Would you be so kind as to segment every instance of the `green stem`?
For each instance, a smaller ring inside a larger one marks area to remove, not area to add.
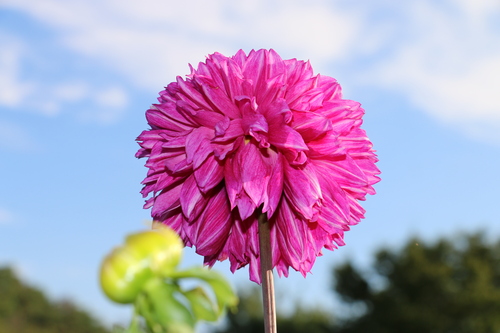
[[[265,333],[277,333],[276,322],[276,317],[273,276],[272,267],[272,258],[269,223],[267,219],[267,215],[259,210],[258,216],[259,232],[260,261],[261,269],[262,292],[263,302]]]

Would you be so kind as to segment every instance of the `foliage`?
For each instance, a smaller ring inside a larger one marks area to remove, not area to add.
[[[380,250],[377,254],[372,275],[361,272],[349,263],[335,269],[335,289],[348,304],[365,311],[359,316],[346,321],[338,332],[345,333],[355,332],[388,333],[412,332],[445,333],[500,333],[500,242],[488,245],[483,234],[478,234],[450,239],[443,239],[429,246],[417,239],[411,239],[401,251]]]
[[[235,306],[238,300],[228,282],[219,274],[203,267],[194,267],[184,270],[177,270],[181,257],[183,245],[178,235],[170,228],[158,226],[156,230],[136,233],[127,237],[124,245],[115,249],[104,260],[101,269],[101,286],[108,297],[117,303],[133,304],[135,312],[128,330],[115,329],[116,332],[136,333],[140,332],[155,333],[193,333],[196,322],[200,320],[215,321],[223,314],[227,306]],[[181,281],[186,279],[195,279],[204,283],[204,287],[199,286],[186,290],[181,285]]]
[[[264,328],[262,306],[260,294],[260,290],[257,288],[244,294],[240,295],[240,302],[238,306],[238,311],[228,314],[225,327],[214,332],[217,333],[262,333]],[[297,333],[301,333],[305,332],[312,333],[322,333],[331,332],[332,326],[331,316],[325,312],[319,309],[304,309],[298,306],[290,316],[283,316],[278,313],[277,320],[277,326],[278,332]]]
[[[89,315],[81,310],[68,301],[52,302],[40,291],[32,287],[24,285],[15,275],[13,271],[9,268],[0,268],[0,333],[61,333],[65,332],[80,333],[107,333],[108,331]]]

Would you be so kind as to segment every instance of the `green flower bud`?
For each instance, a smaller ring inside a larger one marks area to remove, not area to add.
[[[160,225],[155,225],[156,230],[138,233],[128,236],[126,240],[126,246],[139,258],[148,256],[150,259],[150,267],[153,272],[161,276],[168,276],[168,273],[177,267],[180,262],[182,255],[182,250],[184,246],[182,241],[176,232],[170,228]]]
[[[153,276],[168,276],[171,271],[179,264],[182,254],[183,243],[177,234],[172,229],[162,226],[153,231],[149,231],[141,232],[128,236],[124,245],[115,249],[104,260],[101,267],[100,278],[101,286],[106,295],[112,300],[119,303],[133,303],[146,282]]]

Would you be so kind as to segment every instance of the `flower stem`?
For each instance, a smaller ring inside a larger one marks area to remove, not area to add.
[[[276,322],[276,316],[274,292],[274,285],[272,267],[272,258],[270,236],[270,229],[266,214],[259,211],[258,215],[259,233],[260,261],[261,271],[262,289],[263,303],[264,317],[265,333],[277,333]]]

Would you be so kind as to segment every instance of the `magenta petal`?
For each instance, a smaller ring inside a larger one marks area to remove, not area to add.
[[[151,214],[157,220],[162,220],[162,217],[181,205],[179,199],[182,185],[180,184],[157,196],[154,202]]]
[[[199,167],[213,150],[210,144],[210,140],[213,136],[213,130],[208,128],[203,127],[199,127],[194,130],[187,136],[186,141],[186,159],[187,163],[193,163],[193,166],[195,169]]]
[[[295,85],[298,82],[310,79],[313,75],[313,71],[311,66],[309,62],[299,61],[294,59],[290,60],[285,60],[286,68],[287,80],[287,84],[291,86]]]
[[[236,201],[236,204],[238,208],[239,214],[242,220],[245,220],[254,214],[254,213],[257,208],[257,206],[253,201],[245,192],[241,192],[239,196]]]
[[[264,204],[262,210],[263,212],[267,213],[267,217],[270,219],[273,215],[279,204],[283,193],[284,171],[283,162],[283,158],[280,153],[275,153],[271,150],[268,150],[269,157],[267,159],[267,164],[271,169],[269,180],[267,187],[267,200],[264,200]]]
[[[164,189],[168,189],[172,187],[175,183],[176,184],[180,183],[186,178],[184,177],[173,176],[168,173],[164,172],[165,173],[161,173],[155,183],[155,189],[154,187],[155,192],[159,192]]]
[[[224,173],[224,169],[220,161],[214,158],[214,156],[209,156],[205,161],[199,168],[194,171],[194,176],[196,180],[197,185],[201,192],[206,193],[213,188],[219,184],[223,179]]]
[[[168,130],[176,131],[181,132],[189,128],[186,125],[172,117],[167,117],[164,112],[157,109],[160,108],[165,108],[165,106],[161,106],[153,105],[152,109],[148,110],[147,117],[148,123],[154,128],[160,128]],[[178,114],[175,110],[175,105],[172,105],[170,111],[165,111]]]
[[[231,218],[231,213],[225,192],[221,186],[221,189],[211,198],[209,203],[197,222],[197,233],[194,238],[194,242],[196,245],[196,252],[201,255],[206,256],[211,256],[221,251],[228,237],[232,225]]]
[[[246,239],[241,225],[241,221],[238,217],[233,221],[233,226],[230,233],[226,246],[229,253],[229,257],[231,264],[231,268],[232,272],[233,272],[246,264],[245,254],[246,244]]]
[[[303,261],[304,257],[309,257],[308,253],[310,250],[310,244],[313,240],[307,229],[307,222],[297,218],[288,202],[285,199],[280,206],[275,226],[277,228],[278,244],[280,248],[280,253],[290,266],[297,270],[302,270]]]
[[[333,78],[328,76],[320,75],[319,76],[319,80],[318,85],[322,90],[324,94],[324,99],[326,100],[341,99],[342,95],[341,88],[337,81]]]
[[[332,125],[331,121],[327,118],[319,114],[311,112],[299,112],[294,112],[293,121],[291,126],[298,132],[300,133],[305,142],[311,141],[317,138],[322,135],[325,135],[328,131],[332,130]]]
[[[215,138],[211,141],[216,142],[224,142],[228,141],[233,140],[244,135],[244,132],[242,128],[242,119],[236,119],[230,121],[227,125],[222,121],[216,125],[215,130]]]
[[[204,197],[196,184],[195,177],[191,174],[182,185],[180,196],[180,202],[182,209],[184,215],[188,221],[193,221],[205,207],[209,199]]]
[[[215,128],[216,124],[224,120],[224,116],[217,113],[208,111],[200,110],[195,113],[192,117],[197,123],[200,126],[211,128]]]
[[[243,188],[239,171],[239,169],[236,165],[236,159],[232,157],[233,158],[227,158],[224,168],[224,174],[226,191],[230,202],[230,206],[231,210],[235,208],[238,196],[242,192]]]
[[[241,161],[237,164],[240,168],[239,173],[241,176],[241,180],[244,190],[256,206],[259,206],[263,201],[267,199],[267,195],[266,191],[268,184],[271,171],[270,168],[264,160],[261,151],[253,143],[248,143],[241,148],[237,154],[237,158]]]
[[[250,280],[256,283],[260,284],[261,282],[260,262],[260,258],[256,256],[252,256],[248,259],[250,259],[249,266],[249,276]]]
[[[294,59],[284,60],[273,50],[252,50],[248,55],[240,49],[232,58],[216,53],[210,55],[184,78],[179,77],[160,92],[157,102],[145,114],[151,129],[143,132],[137,139],[140,146],[137,157],[146,157],[147,175],[143,182],[142,195],[148,198],[144,207],[149,208],[154,219],[171,226],[179,233],[187,246],[195,246],[207,266],[229,258],[231,272],[249,265],[250,280],[260,282],[260,254],[256,211],[260,208],[267,215],[271,229],[272,264],[279,276],[288,276],[290,266],[304,275],[311,270],[316,259],[324,249],[332,250],[344,244],[344,232],[363,218],[364,211],[359,202],[375,192],[373,185],[379,181],[376,155],[371,143],[361,126],[364,111],[358,102],[342,99],[341,87],[334,78],[314,74],[310,63]]]
[[[308,156],[312,159],[322,159],[327,158],[332,159],[333,157],[342,156],[342,159],[345,154],[345,147],[341,145],[337,134],[330,132],[318,139],[313,141],[308,142],[309,151],[308,152]]]
[[[263,85],[266,79],[265,73],[266,61],[268,50],[262,50],[254,51],[252,50],[249,54],[245,63],[243,67],[243,74],[245,78],[251,80],[252,84],[255,89],[253,93],[261,86]]]
[[[305,167],[299,168],[292,167],[285,163],[284,166],[285,175],[284,186],[284,192],[294,210],[308,220],[313,220],[315,216],[322,197],[320,185],[314,168],[311,163],[306,163]]]
[[[225,87],[215,86],[211,80],[208,80],[204,77],[197,76],[196,80],[200,85],[203,92],[206,97],[214,107],[216,111],[223,115],[227,116],[232,119],[238,118],[240,114],[239,110],[234,103],[234,102],[229,99],[223,88]]]
[[[351,157],[347,155],[345,159],[341,160],[335,160],[334,163],[329,164],[328,166],[331,171],[332,178],[336,180],[342,187],[347,188],[362,188],[368,184],[368,180],[363,172],[356,163]]]
[[[176,94],[177,98],[187,101],[187,100],[191,101],[197,105],[201,108],[207,110],[211,110],[211,106],[207,103],[201,92],[196,89],[192,82],[188,81],[184,81],[181,77],[177,77],[177,83],[180,91],[182,91],[182,94]]]
[[[178,233],[184,240],[185,237],[183,234],[182,228],[183,224],[185,221],[183,216],[181,212],[180,211],[176,214],[171,214],[173,215],[164,219],[162,223],[169,226],[170,227]],[[184,241],[186,246],[190,246],[186,243],[185,239]]]
[[[290,127],[286,125],[284,125],[269,133],[269,142],[275,147],[287,150],[287,149],[296,150],[309,150],[303,139],[301,135],[296,131]]]

